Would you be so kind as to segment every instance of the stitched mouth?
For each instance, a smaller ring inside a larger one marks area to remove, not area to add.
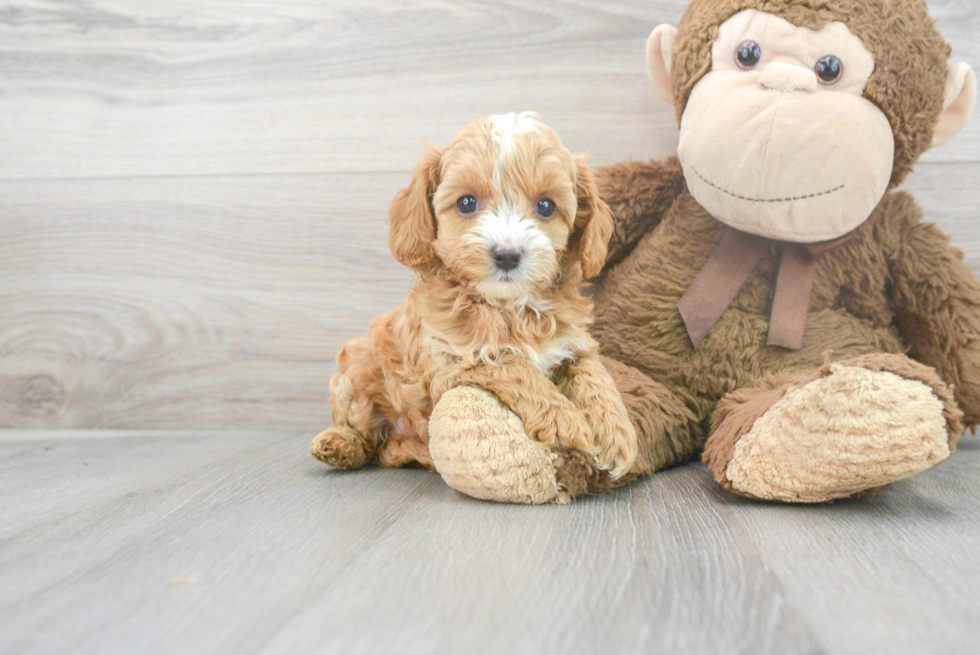
[[[712,182],[703,176],[697,169],[692,167],[696,175],[704,182],[714,188],[732,197],[750,202],[765,203],[783,203],[814,198],[829,195],[844,189],[846,185],[843,184],[833,189],[816,193],[794,197],[767,199],[761,198],[752,198],[734,193]]]

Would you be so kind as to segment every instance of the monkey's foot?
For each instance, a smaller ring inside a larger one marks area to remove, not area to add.
[[[747,389],[722,404],[705,451],[705,458],[721,485],[741,495],[765,500],[812,503],[852,496],[887,485],[930,468],[947,459],[962,428],[948,388],[931,369],[901,356],[882,355],[826,367],[799,387],[790,382],[782,387]]]
[[[472,497],[500,502],[527,504],[539,504],[551,502],[567,503],[568,497],[558,483],[555,464],[557,456],[552,450],[527,436],[523,422],[491,393],[474,387],[457,387],[445,393],[434,409],[429,422],[429,451],[436,469],[450,487]]]

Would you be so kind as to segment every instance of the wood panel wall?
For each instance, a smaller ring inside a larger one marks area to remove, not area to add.
[[[659,22],[677,22],[686,3],[682,0],[544,1],[483,2],[458,0],[340,1],[143,0],[20,1],[0,4],[0,428],[319,428],[329,421],[327,385],[337,347],[403,298],[413,277],[386,252],[386,208],[396,189],[406,184],[423,142],[445,143],[463,124],[485,114],[528,109],[538,111],[574,151],[592,151],[594,164],[668,156],[677,146],[673,111],[655,96],[646,77],[643,43]],[[929,154],[906,186],[964,250],[973,269],[980,272],[980,120],[974,120],[955,142]],[[980,6],[971,0],[932,0],[932,10],[958,58],[980,68]]]

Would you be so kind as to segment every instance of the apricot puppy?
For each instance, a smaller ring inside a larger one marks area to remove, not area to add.
[[[581,292],[583,277],[595,277],[604,265],[612,224],[608,208],[598,195],[591,169],[564,147],[557,135],[528,113],[493,116],[477,120],[462,130],[447,148],[430,149],[417,167],[410,185],[398,193],[390,209],[390,250],[400,262],[416,270],[416,280],[407,300],[394,310],[373,320],[368,333],[347,343],[337,356],[338,369],[330,384],[334,426],[318,435],[311,444],[312,456],[336,467],[355,468],[369,462],[394,467],[417,463],[432,469],[428,448],[428,419],[443,393],[457,386],[476,386],[492,392],[522,419],[529,436],[549,446],[557,445],[594,454],[599,465],[617,479],[628,471],[637,454],[636,434],[615,385],[599,359],[597,343],[589,336],[592,303]]]

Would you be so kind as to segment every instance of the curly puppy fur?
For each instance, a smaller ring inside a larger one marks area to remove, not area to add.
[[[555,133],[527,114],[511,114],[480,119],[459,133],[447,149],[430,149],[417,168],[411,185],[399,192],[390,209],[390,250],[400,262],[417,270],[416,280],[407,300],[390,313],[375,318],[367,335],[349,341],[337,356],[338,370],[331,383],[334,426],[314,438],[311,453],[334,467],[355,468],[371,461],[381,466],[432,465],[427,447],[429,417],[443,393],[457,386],[475,386],[491,391],[522,420],[528,435],[544,444],[589,454],[616,479],[626,474],[636,458],[636,435],[614,383],[599,359],[597,343],[589,336],[592,302],[581,293],[583,276],[595,276],[604,264],[612,225],[607,206],[599,198],[591,170],[566,150]]]

